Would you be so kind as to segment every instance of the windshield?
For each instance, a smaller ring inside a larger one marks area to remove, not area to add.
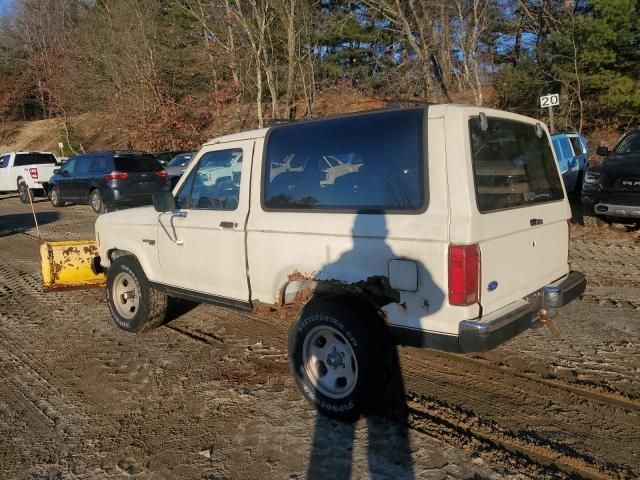
[[[174,157],[168,164],[169,167],[184,167],[188,165],[191,160],[195,155],[194,153],[188,153],[184,154],[181,154]]]
[[[625,154],[634,153],[640,153],[640,129],[627,135],[621,140],[614,150],[615,153]]]
[[[560,178],[549,142],[546,135],[538,136],[534,125],[503,119],[489,118],[487,130],[482,130],[479,117],[470,119],[469,124],[478,209],[482,213],[511,208],[523,207],[531,204],[558,200],[564,197]]]
[[[53,154],[47,153],[20,153],[15,156],[14,166],[23,166],[37,164],[57,164],[56,160]]]

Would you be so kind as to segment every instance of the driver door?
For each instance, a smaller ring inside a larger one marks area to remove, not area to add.
[[[222,303],[249,302],[249,293],[246,268],[245,225],[249,209],[249,186],[254,140],[204,146],[176,194],[177,210],[160,215],[161,229],[158,234],[160,260],[166,284],[215,298]]]
[[[6,155],[4,156],[0,156],[0,191],[6,191],[11,190],[9,175],[9,170],[8,166],[9,166],[10,155]]]

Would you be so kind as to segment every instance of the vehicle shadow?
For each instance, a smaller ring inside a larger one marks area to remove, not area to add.
[[[195,308],[199,305],[199,303],[173,297],[169,297],[167,307],[167,309],[163,325],[166,325],[174,320],[175,320],[186,314]]]
[[[354,469],[354,448],[356,440],[367,444],[367,469],[371,478],[415,479],[409,434],[408,420],[409,412],[405,387],[397,347],[391,339],[391,332],[385,326],[385,333],[389,342],[388,373],[384,381],[383,392],[375,392],[384,398],[377,409],[366,417],[366,434],[359,435],[364,428],[357,423],[347,423],[331,419],[318,412],[316,416],[312,447],[307,472],[307,479],[350,479]],[[359,267],[366,268],[367,262],[372,267],[370,271],[380,270],[383,264],[386,277],[390,259],[407,259],[394,253],[386,241],[388,233],[384,215],[359,214],[354,221],[352,233],[353,248],[341,255],[338,260],[323,267],[320,272],[327,278],[339,278],[339,272]],[[395,303],[414,304],[410,298],[423,297],[419,299],[426,313],[432,314],[440,310],[445,298],[444,292],[435,284],[425,265],[412,259],[417,266],[417,293],[408,293]],[[356,471],[359,476],[364,469],[365,465],[356,465]],[[320,392],[316,389],[315,396]]]
[[[8,236],[35,228],[33,215],[31,212],[25,213],[4,215],[0,215],[0,237]],[[39,225],[43,225],[55,222],[59,219],[60,215],[58,212],[36,212],[36,215]]]

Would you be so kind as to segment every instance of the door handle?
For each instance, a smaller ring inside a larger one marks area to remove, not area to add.
[[[180,211],[175,212],[171,215],[174,217],[185,218],[187,217],[187,211],[182,210]]]
[[[226,229],[235,228],[237,224],[233,223],[235,222],[224,221],[222,222],[221,222],[219,226]]]

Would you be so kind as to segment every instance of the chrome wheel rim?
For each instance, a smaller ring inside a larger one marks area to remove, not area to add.
[[[140,302],[140,293],[134,278],[128,272],[119,272],[114,280],[112,291],[113,302],[117,312],[124,318],[129,320],[135,316],[139,308]]]
[[[54,188],[51,193],[51,200],[54,204],[58,203],[57,191]]]
[[[334,399],[344,398],[354,390],[358,377],[358,366],[354,350],[348,340],[335,328],[323,325],[311,330],[304,340],[302,351],[305,373],[317,391],[327,397]]]
[[[27,200],[28,198],[28,189],[26,188],[26,184],[22,183],[21,183],[19,187],[19,195],[21,199]]]
[[[101,207],[101,204],[100,199],[99,199],[97,194],[92,194],[91,199],[92,209],[93,207],[94,211],[99,211]]]

